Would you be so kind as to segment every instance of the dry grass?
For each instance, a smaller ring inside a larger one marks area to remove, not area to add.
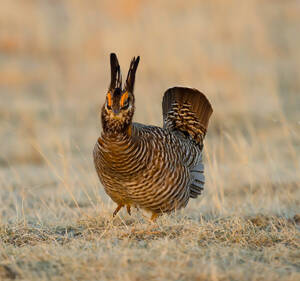
[[[82,219],[73,225],[28,225],[21,224],[3,227],[0,236],[5,250],[3,267],[6,271],[6,276],[21,276],[26,279],[37,280],[44,278],[71,280],[117,279],[134,280],[168,279],[177,280],[216,280],[231,279],[236,280],[245,279],[250,280],[257,279],[276,280],[284,277],[289,280],[297,280],[299,267],[299,249],[300,245],[299,232],[294,220],[288,220],[283,218],[259,215],[251,217],[243,217],[233,216],[229,217],[207,218],[200,216],[197,220],[186,217],[163,217],[155,226],[140,220],[132,219],[125,220],[121,219],[111,220],[109,216],[102,216]]]
[[[105,1],[17,1],[3,0],[0,11],[0,221],[0,280],[273,280],[300,280],[300,76],[299,29],[300,7],[297,1],[202,1],[118,1],[118,5]],[[214,112],[205,144],[206,188],[202,198],[190,202],[187,208],[172,215],[159,218],[157,224],[151,224],[143,213],[134,210],[131,218],[123,211],[113,220],[111,216],[114,205],[103,192],[93,167],[91,152],[100,130],[98,111],[108,84],[108,56],[111,51],[118,52],[124,71],[133,55],[142,55],[136,86],[137,113],[135,117],[139,122],[161,125],[161,103],[162,92],[170,86],[181,85],[196,87],[206,93],[214,106]]]

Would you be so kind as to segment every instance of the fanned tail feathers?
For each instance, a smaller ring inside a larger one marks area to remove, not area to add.
[[[173,130],[178,130],[194,139],[198,143],[202,145],[203,140],[206,134],[207,129],[208,125],[209,119],[213,111],[212,107],[210,103],[204,94],[199,91],[195,89],[180,87],[175,87],[167,90],[164,95],[162,105],[163,109],[164,127]]]
[[[179,87],[176,87],[169,89],[165,92],[162,105],[163,109],[164,127],[173,131],[179,131],[191,138],[202,148],[203,144],[203,140],[207,131],[209,119],[213,111],[210,103],[204,94],[195,89]],[[190,190],[190,198],[195,198],[200,195],[204,187],[205,178],[204,175],[204,166],[202,162],[202,154],[194,166],[190,168],[191,182],[189,186]]]

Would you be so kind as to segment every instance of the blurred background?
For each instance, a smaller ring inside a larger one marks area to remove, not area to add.
[[[0,220],[6,220],[24,215],[30,217],[62,219],[68,207],[78,209],[101,206],[100,202],[110,202],[103,192],[93,167],[92,150],[101,129],[99,114],[110,79],[109,54],[116,51],[125,77],[127,73],[131,57],[141,55],[135,88],[136,104],[135,121],[157,125],[162,125],[161,101],[163,93],[168,88],[177,85],[197,88],[207,95],[214,108],[206,141],[206,192],[201,200],[194,200],[189,206],[189,214],[242,212],[247,213],[267,212],[292,216],[300,205],[299,183],[300,149],[300,35],[300,1],[292,0],[215,1],[173,0],[165,1],[127,0],[112,1],[46,0],[2,0],[0,11]]]

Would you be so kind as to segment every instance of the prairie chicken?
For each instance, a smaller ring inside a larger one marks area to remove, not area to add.
[[[132,206],[139,207],[152,213],[151,219],[155,220],[157,216],[163,213],[169,213],[175,210],[186,206],[190,198],[195,198],[200,195],[204,185],[204,169],[202,158],[203,141],[208,127],[208,122],[213,110],[211,105],[205,95],[195,89],[176,87],[168,89],[164,94],[162,103],[163,115],[163,127],[149,126],[132,122],[135,108],[134,85],[136,72],[139,62],[139,57],[132,59],[125,84],[123,89],[120,67],[116,55],[111,53],[110,57],[111,71],[111,81],[101,113],[102,125],[102,133],[95,145],[93,153],[95,167],[100,180],[111,199],[118,205],[113,215],[115,216],[122,207],[126,206],[129,215]]]

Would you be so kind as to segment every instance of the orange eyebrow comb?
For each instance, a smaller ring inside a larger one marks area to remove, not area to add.
[[[122,96],[120,102],[120,106],[123,107],[125,101],[128,97],[128,92],[126,91]]]
[[[111,94],[112,93],[108,92],[107,97],[108,106],[111,106],[112,104]]]

